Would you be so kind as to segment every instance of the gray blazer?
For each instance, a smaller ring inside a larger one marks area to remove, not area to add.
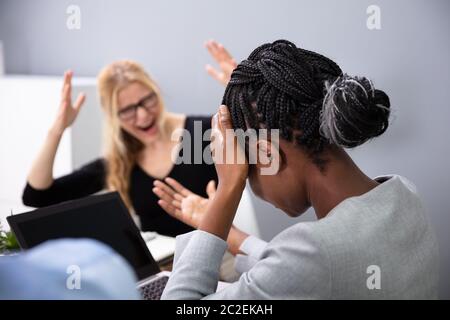
[[[367,299],[437,299],[438,269],[438,252],[435,238],[413,185],[401,176],[392,176],[371,191],[361,196],[346,199],[333,209],[325,218],[312,222],[297,223],[279,234],[269,244],[250,236],[241,247],[241,251],[248,255],[237,255],[236,269],[242,273],[239,280],[216,293],[220,265],[227,246],[226,242],[211,234],[201,231],[196,231],[177,237],[177,245],[173,272],[163,294],[163,299]]]

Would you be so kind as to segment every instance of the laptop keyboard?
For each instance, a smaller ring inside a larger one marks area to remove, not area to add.
[[[161,296],[169,278],[168,276],[163,276],[158,278],[158,279],[143,286],[140,289],[142,297],[146,300],[160,300]]]

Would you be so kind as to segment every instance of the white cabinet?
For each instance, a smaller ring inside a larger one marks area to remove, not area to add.
[[[31,164],[43,143],[49,128],[56,115],[60,100],[62,77],[14,76],[0,77],[0,220],[10,214],[10,208],[16,213],[27,209],[21,205],[21,196]],[[54,175],[59,176],[68,172],[93,159],[101,154],[101,144],[102,128],[101,111],[96,91],[96,78],[74,78],[72,91],[74,99],[81,90],[87,94],[87,99],[74,126],[65,132],[58,150],[54,168]]]

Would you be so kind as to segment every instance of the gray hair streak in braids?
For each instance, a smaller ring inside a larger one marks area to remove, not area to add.
[[[323,137],[327,139],[329,143],[339,146],[351,148],[362,144],[368,140],[381,134],[387,129],[390,110],[390,105],[388,97],[384,92],[375,89],[371,80],[363,77],[354,77],[344,74],[338,77],[330,86],[329,82],[325,82],[326,93],[323,99],[322,110],[320,116],[320,132]]]

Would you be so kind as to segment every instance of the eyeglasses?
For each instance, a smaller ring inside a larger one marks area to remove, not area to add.
[[[142,107],[143,108],[147,111],[151,111],[155,109],[157,107],[158,103],[158,98],[155,92],[153,92],[145,96],[135,104],[130,105],[119,110],[117,114],[120,119],[124,121],[129,121],[133,119],[135,119],[137,112],[138,107]]]

